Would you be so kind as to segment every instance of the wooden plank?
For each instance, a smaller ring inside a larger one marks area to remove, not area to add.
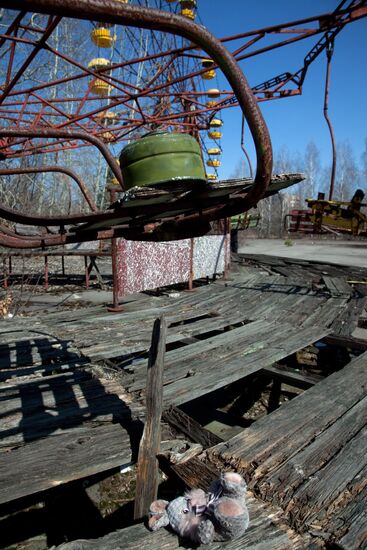
[[[166,344],[166,322],[163,314],[154,324],[148,364],[146,398],[146,420],[142,437],[140,442],[137,468],[134,513],[134,519],[139,519],[148,514],[150,505],[157,497],[158,484],[159,480],[157,455],[159,450],[161,437],[160,425],[162,413],[162,404],[163,382],[164,359]]]
[[[127,426],[132,418],[144,416],[142,406],[133,403],[125,394],[118,383],[111,381],[85,380],[73,372],[73,376],[61,375],[14,387],[1,388],[2,416],[0,435],[0,448],[4,450],[48,436],[62,433],[64,430],[79,426],[86,422],[96,423],[118,421]]]
[[[367,350],[367,341],[359,338],[355,338],[350,336],[337,335],[335,334],[331,334],[324,337],[323,340],[326,344],[335,346],[346,347],[352,350],[365,351]]]
[[[81,359],[70,360],[58,363],[57,364],[53,363],[42,365],[33,365],[20,368],[2,369],[0,371],[0,382],[11,381],[14,383],[18,383],[19,378],[21,384],[23,382],[25,377],[36,377],[65,372],[66,371],[73,371],[76,369],[87,366],[90,362],[86,359],[80,358]]]
[[[367,463],[367,426],[347,443],[333,459],[322,468],[322,473],[312,477],[297,491],[287,506],[287,511],[293,524],[303,529],[305,525],[311,526],[317,529],[318,526],[323,527],[327,522],[326,518],[333,514],[333,510],[337,509],[342,503],[344,497],[347,502],[366,485]]]
[[[299,372],[293,371],[293,372],[289,369],[283,369],[276,366],[268,366],[263,368],[261,372],[263,372],[277,379],[299,388],[306,389],[313,386],[316,383],[323,379],[321,377],[316,377],[306,374]]]
[[[282,523],[278,512],[256,500],[252,496],[248,496],[247,501],[250,517],[250,526],[243,536],[236,540],[225,542],[210,543],[210,550],[255,550],[303,550],[310,547],[310,537],[299,535],[287,527]],[[79,540],[62,544],[54,550],[175,550],[181,548],[194,549],[198,546],[186,541],[181,539],[175,534],[165,528],[153,533],[148,531],[142,523],[109,534],[101,538],[93,540]]]
[[[360,550],[366,548],[367,534],[367,509],[366,505],[367,499],[367,485],[359,494],[355,495],[353,499],[338,508],[333,516],[329,521],[327,526],[328,532],[332,533],[333,538],[340,547],[346,550]]]
[[[256,493],[266,500],[275,498],[276,503],[286,508],[297,490],[312,477],[320,477],[319,471],[333,459],[358,433],[367,424],[367,396],[348,410],[330,426],[302,448],[296,453],[273,471],[271,471],[256,483]]]
[[[250,345],[250,343],[257,342],[260,334],[270,333],[271,328],[275,331],[275,327],[268,323],[262,321],[258,321],[206,339],[198,343],[187,346],[166,353],[164,384],[168,384],[176,379],[192,375],[191,369],[194,367],[197,371],[204,367],[212,357],[217,360],[228,357],[244,344]],[[143,389],[145,384],[145,370],[141,367],[136,367],[131,384],[127,381],[123,384],[131,391],[139,391]],[[203,362],[199,366],[199,361]]]
[[[264,367],[272,364],[321,338],[326,332],[322,328],[316,327],[299,331],[298,327],[292,327],[288,325],[277,325],[272,332],[261,340],[260,333],[257,341],[250,343],[244,339],[236,342],[237,348],[236,352],[222,357],[213,351],[212,361],[207,357],[198,358],[192,362],[193,375],[178,379],[178,373],[179,365],[175,366],[177,378],[173,379],[171,370],[170,383],[164,389],[164,402],[165,406],[172,404],[178,405],[187,402],[232,383],[260,370]]]
[[[260,419],[253,425],[224,444],[220,444],[206,452],[215,465],[223,462],[227,465],[233,463],[250,477],[253,484],[264,477],[268,472],[273,471],[281,464],[290,459],[301,449],[331,425],[365,396],[365,387],[367,359],[367,352],[354,360],[343,369],[331,375],[311,388],[301,395],[288,402],[268,416]]]
[[[124,430],[118,423],[99,426],[82,426],[59,435],[40,440],[14,450],[9,453],[0,453],[0,504],[7,503],[28,495],[35,494],[77,479],[81,479],[112,468],[118,467],[131,461],[130,428]]]
[[[106,357],[111,358],[121,356],[123,350],[123,354],[142,353],[148,350],[150,337],[148,329],[143,330],[140,325],[135,328],[131,327],[124,332],[120,331],[116,334],[112,329],[106,333],[96,332],[93,336],[89,335],[88,338],[89,342],[76,336],[76,342],[81,352],[89,357],[93,361],[100,360]],[[233,324],[237,324],[245,321],[246,317],[243,313],[238,314],[236,313],[226,318],[222,317],[212,317],[199,320],[191,323],[185,324],[168,329],[167,336],[167,344],[175,343],[185,339],[204,335],[207,333],[224,329]],[[123,345],[117,343],[117,336],[119,336]]]
[[[167,422],[187,437],[193,442],[201,444],[203,448],[211,447],[221,442],[222,439],[216,435],[202,427],[199,423],[181,410],[176,407],[171,406],[163,412],[163,420]]]
[[[366,297],[359,296],[355,296],[349,300],[346,308],[333,320],[332,326],[334,334],[340,334],[344,336],[350,336],[350,335],[358,325],[358,320],[366,304]]]

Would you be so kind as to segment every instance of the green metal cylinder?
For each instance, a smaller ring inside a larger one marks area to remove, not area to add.
[[[205,172],[199,144],[195,138],[187,134],[159,132],[152,132],[144,136],[137,141],[129,144],[122,150],[120,157],[120,165],[126,189],[136,186],[154,186],[173,190],[177,187],[189,187],[199,183],[206,182]]]

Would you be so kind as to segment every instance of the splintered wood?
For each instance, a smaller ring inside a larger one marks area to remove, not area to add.
[[[366,352],[341,370],[333,374],[268,416],[263,418],[234,438],[207,451],[208,459],[218,467],[231,465],[244,474],[255,494],[264,500],[282,506],[290,524],[300,532],[327,532],[329,541],[341,541],[351,529],[356,533],[355,543],[347,548],[361,548],[357,541],[367,540],[366,507],[362,497],[366,495],[367,465],[367,354]]]

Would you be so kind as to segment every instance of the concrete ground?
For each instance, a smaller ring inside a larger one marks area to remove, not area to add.
[[[239,253],[250,254],[257,254],[288,258],[291,259],[301,259],[326,263],[360,267],[367,267],[367,241],[352,241],[330,240],[328,241],[314,240],[272,239],[249,239],[242,235],[239,245]],[[287,242],[291,243],[290,246],[284,243]]]

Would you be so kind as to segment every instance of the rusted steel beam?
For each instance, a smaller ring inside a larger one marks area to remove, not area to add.
[[[0,103],[4,100],[12,89],[16,84],[26,69],[30,64],[37,54],[44,46],[48,38],[61,20],[61,15],[52,19],[50,16],[47,28],[45,30],[44,34],[40,40],[36,44],[33,51],[29,55],[22,65],[18,70],[16,74],[10,82],[6,85],[0,98]]]
[[[1,5],[14,9],[19,9],[88,20],[102,20],[108,23],[125,25],[156,30],[177,34],[200,46],[210,56],[226,77],[237,98],[251,132],[255,145],[257,160],[257,168],[254,187],[244,199],[238,201],[237,206],[234,213],[240,212],[256,204],[266,191],[270,181],[272,166],[272,153],[270,137],[264,120],[247,80],[238,66],[234,58],[222,44],[204,28],[189,20],[171,13],[116,2],[112,0],[2,0]]]
[[[56,166],[41,166],[43,167],[25,168],[3,169],[0,170],[0,177],[2,176],[22,174],[41,173],[52,173],[52,172],[65,174],[72,178],[77,184],[79,188],[90,208],[93,212],[97,212],[97,207],[91,194],[88,189],[86,185],[77,174],[76,174],[70,169],[62,167]]]
[[[5,137],[15,138],[19,137],[24,138],[45,138],[43,139],[55,138],[69,140],[80,140],[89,142],[98,148],[110,167],[112,172],[118,181],[122,189],[124,190],[123,180],[120,168],[117,162],[106,145],[99,139],[95,136],[85,132],[66,129],[58,129],[38,127],[26,129],[24,128],[12,128],[2,127],[0,130],[0,138]]]

